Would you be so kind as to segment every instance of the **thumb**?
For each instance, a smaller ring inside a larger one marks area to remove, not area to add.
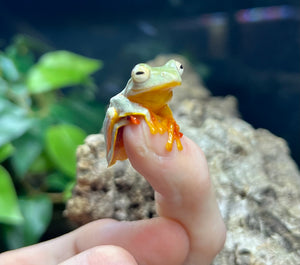
[[[74,256],[60,264],[61,265],[80,265],[84,264],[93,265],[116,265],[120,264],[125,265],[138,265],[134,258],[129,252],[124,249],[120,247],[109,245],[102,245],[104,246],[99,246],[89,249]]]

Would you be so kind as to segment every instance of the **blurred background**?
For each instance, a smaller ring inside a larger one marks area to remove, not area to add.
[[[300,2],[295,0],[283,1],[277,0],[229,1],[169,0],[139,0],[105,1],[96,0],[76,1],[60,0],[44,1],[32,0],[24,1],[2,0],[0,22],[0,229],[0,251],[23,246],[64,233],[72,228],[62,216],[64,205],[74,182],[75,170],[75,150],[87,134],[97,133],[101,128],[105,108],[109,98],[123,89],[135,64],[153,59],[157,54],[176,53],[186,56],[191,62],[212,94],[216,96],[233,95],[237,97],[242,118],[257,128],[265,128],[288,142],[292,156],[299,165],[300,153]]]

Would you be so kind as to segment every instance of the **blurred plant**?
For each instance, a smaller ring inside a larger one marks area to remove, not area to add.
[[[64,202],[71,193],[72,186],[75,180],[76,166],[75,150],[78,145],[82,143],[87,134],[99,132],[104,114],[104,105],[96,103],[94,94],[97,87],[90,75],[102,67],[101,61],[91,59],[66,51],[49,51],[45,53],[46,46],[27,37],[17,36],[12,44],[3,51],[0,51],[0,213],[0,226],[1,234],[0,245],[4,244],[7,249],[11,249],[31,244],[36,243],[47,228],[51,220],[53,204]],[[36,63],[35,58],[43,54]]]

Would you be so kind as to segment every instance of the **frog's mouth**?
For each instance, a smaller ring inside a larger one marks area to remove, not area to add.
[[[151,91],[155,92],[159,90],[171,90],[175,87],[181,85],[181,82],[177,81],[173,81],[162,85],[155,86],[149,89],[148,91]]]
[[[172,82],[157,86],[152,87],[147,90],[148,91],[138,93],[134,95],[128,96],[129,100],[140,104],[148,108],[153,110],[158,109],[169,102],[172,97],[174,87],[181,85],[181,82],[177,81],[172,81]]]
[[[149,87],[148,89],[143,89],[143,91],[137,88],[137,89],[132,88],[130,94],[132,95],[128,95],[128,98],[135,98],[141,96],[139,95],[144,95],[150,93],[159,93],[159,91],[162,91],[173,90],[174,87],[182,85],[180,81],[173,81],[168,83],[156,86]]]

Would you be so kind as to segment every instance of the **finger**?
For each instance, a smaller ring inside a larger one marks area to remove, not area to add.
[[[134,256],[138,264],[157,265],[162,264],[163,260],[165,265],[181,265],[185,259],[187,255],[189,247],[188,243],[188,239],[184,229],[177,222],[164,218],[152,218],[154,219],[129,222],[119,222],[111,220],[102,220],[91,223],[86,227],[80,228],[76,234],[76,237],[74,247],[77,252],[80,252],[93,246],[106,244],[119,246],[125,249]]]
[[[207,163],[204,155],[200,148],[188,138],[183,136],[181,139],[183,147],[183,151],[178,151],[174,145],[172,152],[165,151],[165,144],[167,140],[167,135],[151,134],[148,127],[143,120],[139,126],[127,126],[124,130],[124,143],[127,154],[134,168],[142,174],[149,182],[156,191],[157,210],[160,215],[166,217],[176,220],[185,227],[190,239],[190,253],[187,264],[203,264],[198,261],[202,260],[204,264],[209,264],[213,258],[220,250],[224,244],[225,236],[225,229],[223,221],[220,214],[209,175]]]
[[[122,248],[116,246],[104,245],[105,246],[100,246],[89,249],[80,253],[59,264],[62,265],[79,265],[83,264],[96,265],[137,265],[137,263],[132,255],[127,251]]]
[[[61,237],[36,245],[0,254],[0,264],[10,265],[21,264],[29,264],[33,265],[46,264],[57,264],[66,260],[80,253],[97,246],[110,245],[118,246],[129,252],[135,259],[138,264],[157,265],[163,264],[168,265],[181,265],[185,259],[187,255],[189,247],[189,242],[185,231],[181,225],[171,220],[159,217],[148,220],[144,220],[132,222],[120,222],[110,219],[104,219],[95,221],[85,225]],[[78,258],[84,258],[83,255]]]

